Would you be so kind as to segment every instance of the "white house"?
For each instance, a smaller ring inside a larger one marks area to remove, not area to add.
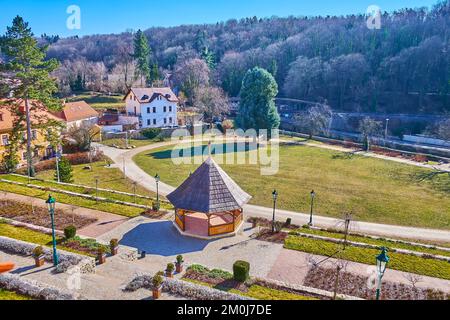
[[[95,110],[88,104],[84,101],[65,103],[62,110],[54,113],[57,116],[65,121],[67,129],[77,126],[85,125],[97,124],[99,117],[99,113]]]
[[[124,99],[126,103],[126,110],[127,116],[139,116],[140,128],[153,128],[172,127],[177,126],[177,109],[179,100],[170,88],[166,87],[164,88],[131,88],[126,95]]]

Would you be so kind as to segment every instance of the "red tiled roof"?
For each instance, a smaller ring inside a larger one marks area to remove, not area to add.
[[[69,122],[87,119],[97,117],[99,116],[99,113],[95,110],[88,104],[84,101],[80,101],[76,102],[71,102],[65,104],[62,111],[55,114],[67,122]]]
[[[179,102],[178,98],[177,97],[172,90],[168,87],[163,87],[165,88],[131,88],[125,96],[124,100],[127,98],[131,91],[137,97],[139,102],[142,103],[147,103],[151,102],[159,96],[162,96],[171,102]]]
[[[21,112],[25,112],[25,104],[24,100],[18,99],[0,99],[0,131],[8,131],[12,129],[14,124],[15,117],[11,109],[17,107],[21,108]],[[30,113],[31,122],[33,126],[51,121],[61,121],[64,120],[55,115],[49,112],[45,106],[40,103],[36,101],[30,101],[31,106]]]

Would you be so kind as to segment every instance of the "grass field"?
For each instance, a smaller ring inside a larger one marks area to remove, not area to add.
[[[125,106],[125,104],[122,100],[124,96],[111,96],[104,94],[98,94],[82,93],[73,97],[67,98],[68,102],[72,102],[84,100],[87,103],[94,109],[105,109],[110,108],[115,109],[120,108]]]
[[[289,235],[285,241],[284,248],[325,256],[331,256],[345,260],[373,265],[376,257],[381,251],[377,249],[362,248],[360,247],[347,246],[346,250],[342,252],[342,245],[320,240],[304,238],[297,236]],[[392,252],[387,253],[390,257],[389,268],[402,271],[450,280],[450,264],[446,261],[424,258],[411,255]]]
[[[18,294],[14,292],[5,290],[0,288],[0,300],[5,300],[9,301],[16,300],[32,300],[32,299],[26,296]]]
[[[450,229],[450,178],[446,175],[441,175],[433,181],[419,181],[418,176],[431,171],[423,168],[370,157],[356,156],[349,157],[345,153],[318,148],[298,145],[280,145],[280,153],[279,172],[272,176],[262,176],[258,165],[235,165],[225,164],[221,166],[243,189],[253,196],[251,203],[271,207],[273,188],[279,192],[278,208],[303,212],[310,212],[310,192],[314,189],[316,193],[315,212],[321,215],[342,218],[346,212],[352,212],[355,220],[410,226]],[[142,153],[134,157],[134,161],[149,174],[159,173],[163,182],[177,187],[200,165],[196,164],[174,165],[171,159],[172,146]],[[191,149],[188,145],[179,148]]]

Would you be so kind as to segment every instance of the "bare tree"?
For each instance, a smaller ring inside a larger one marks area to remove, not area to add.
[[[65,139],[67,143],[75,147],[80,151],[91,151],[91,146],[94,138],[98,133],[96,129],[94,124],[83,123],[83,124],[70,127],[65,135]]]
[[[314,135],[322,133],[323,134],[328,134],[330,128],[332,117],[332,112],[331,108],[327,105],[323,104],[319,104],[312,107],[307,110],[296,117],[296,122],[299,127],[305,130],[309,135],[310,140]]]
[[[437,132],[439,138],[450,141],[450,118],[439,123],[438,129]]]
[[[423,281],[423,277],[420,275],[411,273],[407,273],[405,276],[405,279],[409,281],[413,288],[416,289],[416,284]]]
[[[380,133],[382,129],[382,122],[376,121],[368,117],[367,117],[363,119],[362,119],[359,124],[359,129],[363,137],[363,142],[365,146],[365,148],[368,152],[370,149],[370,145],[371,137]]]
[[[200,87],[195,90],[194,95],[194,106],[198,108],[203,115],[205,121],[210,123],[211,127],[215,117],[219,117],[229,111],[229,103],[228,98],[222,89],[217,87],[207,87]]]
[[[202,60],[196,58],[182,61],[175,66],[174,79],[176,83],[186,95],[191,102],[192,102],[195,95],[195,90],[200,87],[209,85],[210,79],[210,71],[208,65]]]

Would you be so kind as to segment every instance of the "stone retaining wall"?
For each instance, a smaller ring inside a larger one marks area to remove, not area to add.
[[[59,259],[59,264],[55,270],[60,273],[65,272],[73,267],[78,267],[81,273],[95,273],[95,269],[96,263],[94,258],[89,257],[74,253],[73,253],[58,249]],[[31,257],[33,250],[39,245],[18,240],[0,236],[0,250],[8,253]],[[44,257],[47,262],[53,262],[53,256],[52,249],[43,246],[44,253]]]
[[[42,300],[76,300],[76,298],[70,293],[65,292],[59,289],[40,283],[31,280],[27,280],[19,276],[10,274],[0,274],[0,288],[18,293],[26,296],[32,298]]]

